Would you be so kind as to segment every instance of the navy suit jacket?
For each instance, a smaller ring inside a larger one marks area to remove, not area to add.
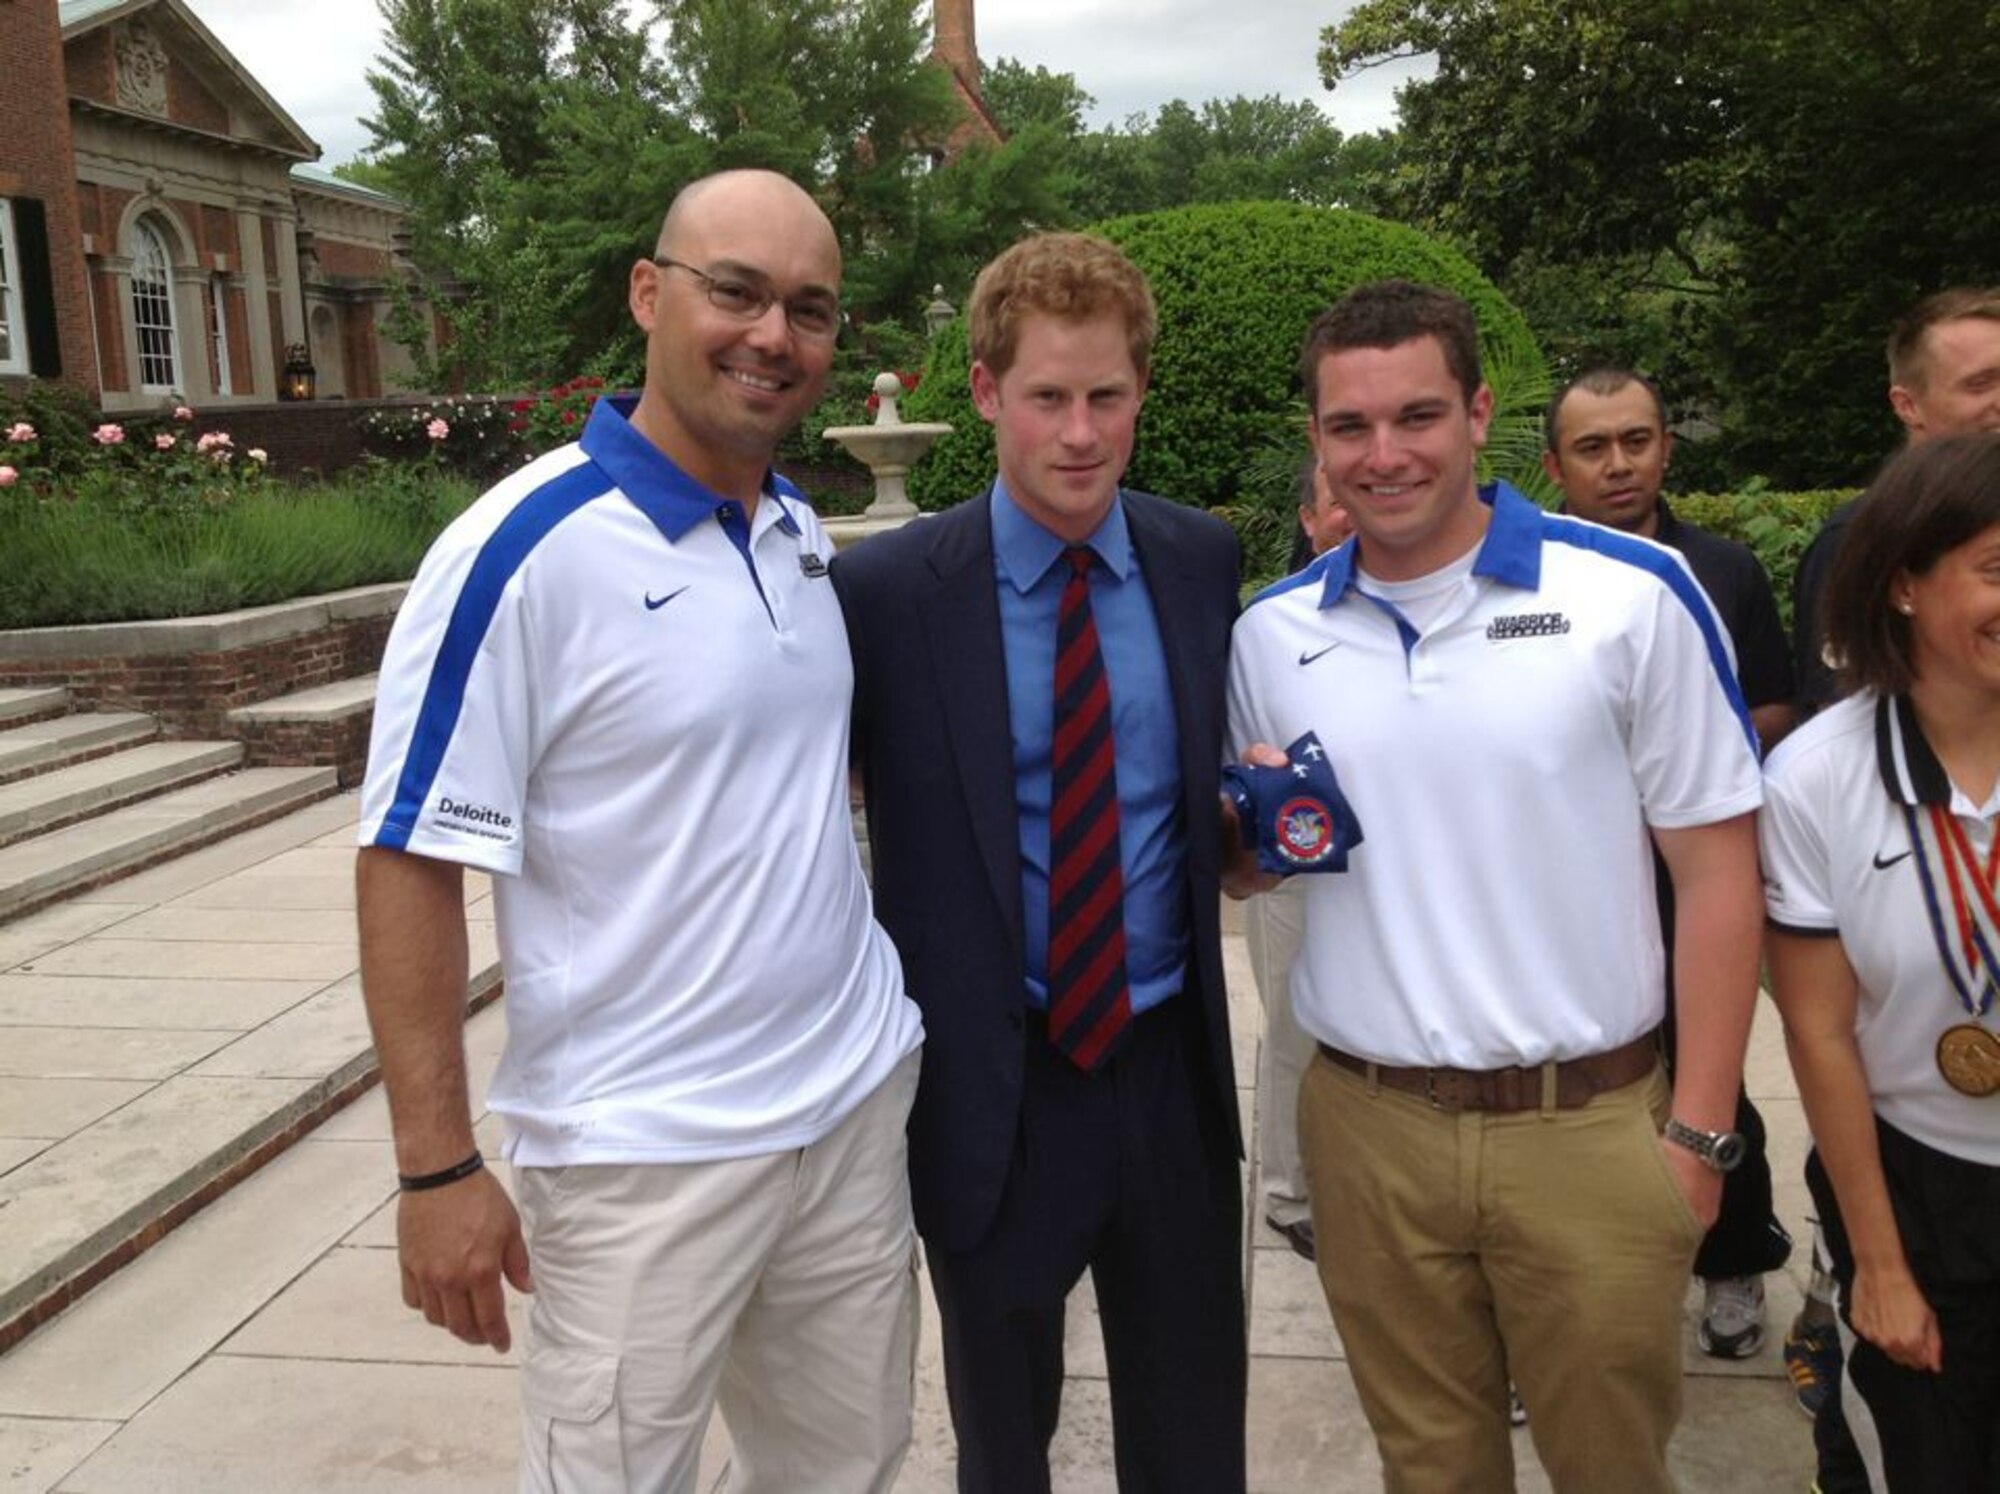
[[[857,545],[832,563],[855,664],[854,749],[865,787],[877,914],[900,953],[907,991],[923,1010],[927,1037],[910,1132],[913,1199],[919,1230],[949,1250],[977,1245],[994,1219],[1014,1151],[1023,1090],[1026,986],[1018,821],[1004,655],[989,507],[984,496]],[[1122,497],[1174,689],[1187,849],[1184,876],[1191,947],[1186,988],[1168,1004],[1197,1028],[1223,1123],[1241,1146],[1220,946],[1219,767],[1223,753],[1225,666],[1237,601],[1238,555],[1233,532],[1212,515],[1128,490]]]

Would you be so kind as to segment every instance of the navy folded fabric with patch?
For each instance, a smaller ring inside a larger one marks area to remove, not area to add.
[[[1244,846],[1256,850],[1259,869],[1276,874],[1346,871],[1349,852],[1363,841],[1362,826],[1341,790],[1326,753],[1315,733],[1308,732],[1287,747],[1288,763],[1282,767],[1260,767],[1242,763],[1226,765],[1222,771],[1222,789],[1234,802]]]

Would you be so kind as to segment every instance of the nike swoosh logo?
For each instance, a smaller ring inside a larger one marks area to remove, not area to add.
[[[1301,652],[1298,662],[1301,667],[1306,666],[1340,646],[1337,641],[1311,653]]]
[[[1913,854],[1909,849],[1885,859],[1879,852],[1873,858],[1873,867],[1879,870],[1888,869]]]
[[[650,593],[646,594],[644,600],[646,609],[650,611],[656,611],[689,589],[687,585],[656,599]]]

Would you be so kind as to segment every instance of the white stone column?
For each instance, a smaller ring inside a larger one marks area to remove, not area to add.
[[[302,291],[300,259],[297,241],[298,225],[294,217],[280,214],[275,223],[275,230],[281,303],[282,340],[287,345],[306,343],[308,339]]]
[[[204,295],[209,277],[199,265],[174,267],[172,271],[172,291],[178,361],[177,378],[180,393],[191,403],[207,402],[215,395],[209,348],[209,321],[205,314]]]
[[[274,364],[269,309],[269,282],[264,263],[261,226],[264,219],[254,206],[239,206],[236,216],[249,353],[249,367],[237,373],[238,393],[268,402],[277,398],[277,370]]]
[[[113,291],[112,297],[115,326],[105,332],[106,341],[116,339],[123,352],[124,382],[122,389],[104,391],[107,408],[113,403],[112,395],[120,407],[128,408],[139,402],[142,376],[137,329],[132,307],[132,259],[126,255],[105,255],[100,262],[103,271],[111,280]]]

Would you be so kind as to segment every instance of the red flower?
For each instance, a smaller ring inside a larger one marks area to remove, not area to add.
[[[566,426],[574,425],[578,418],[577,411],[569,409],[561,411],[560,422]]]

